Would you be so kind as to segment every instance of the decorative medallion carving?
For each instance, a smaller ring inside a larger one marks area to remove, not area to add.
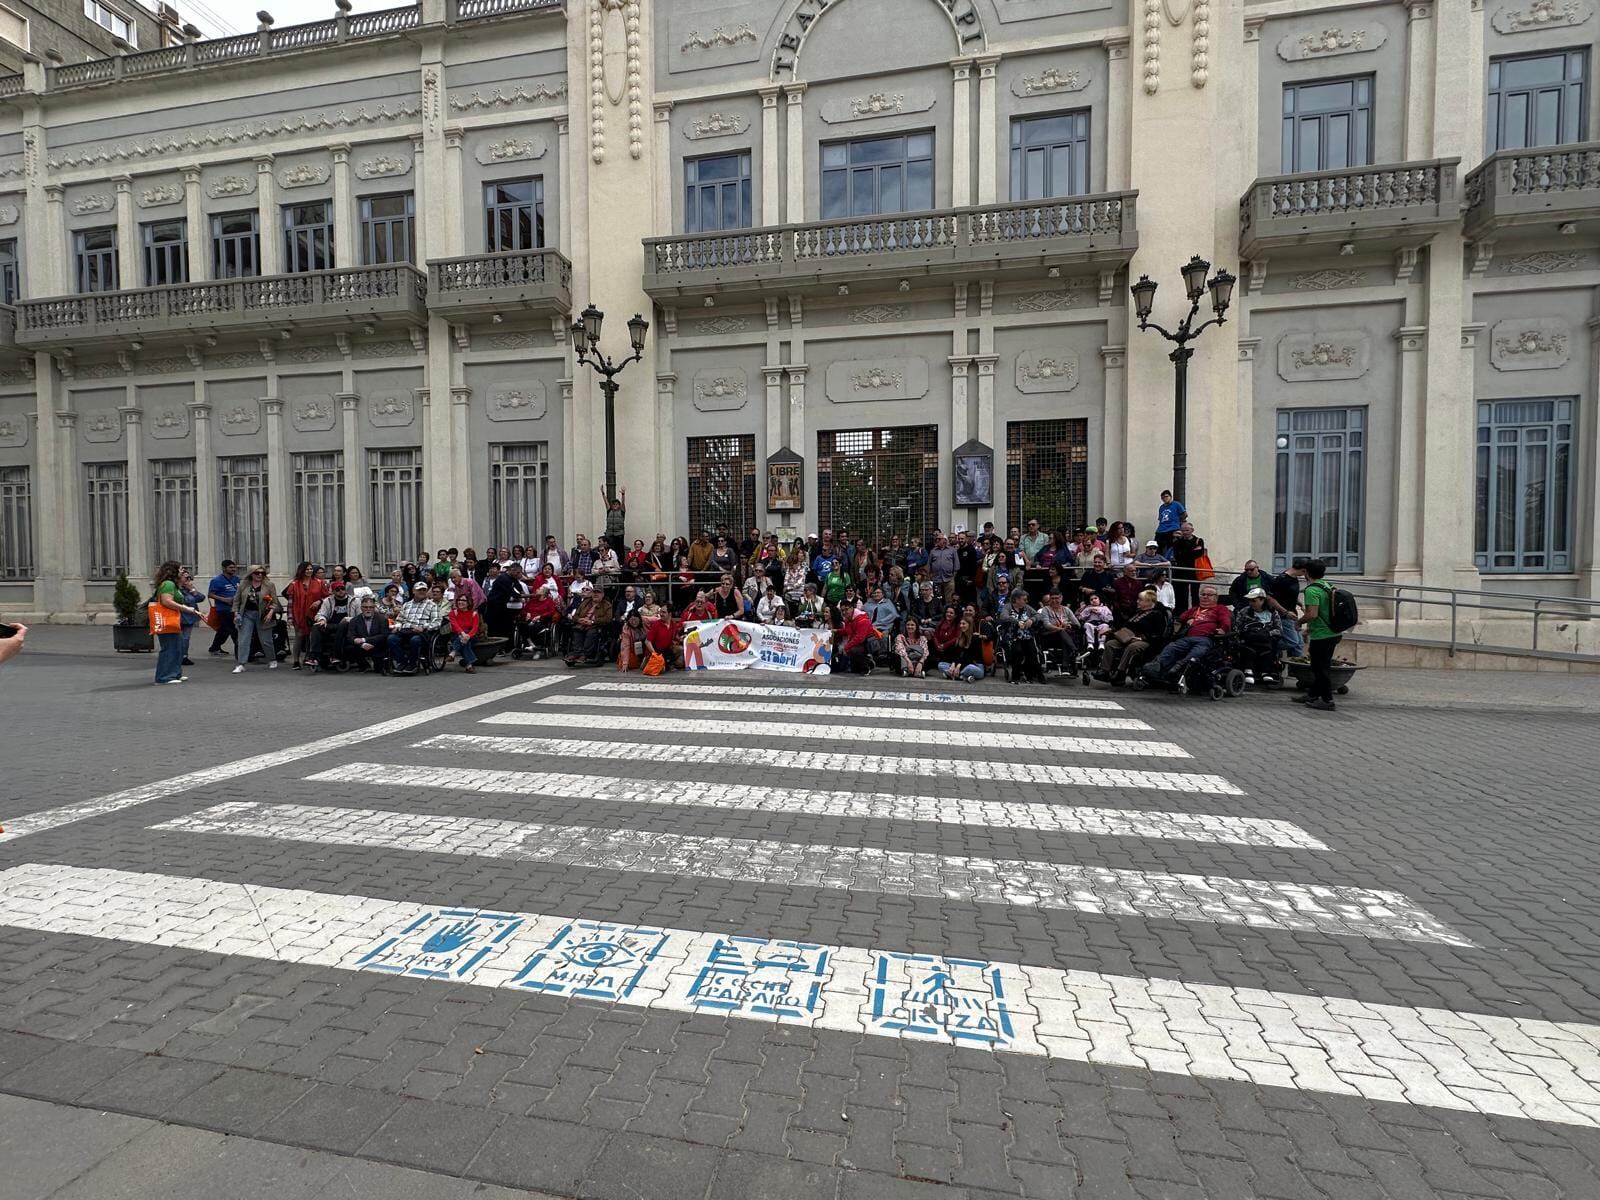
[[[491,335],[487,341],[488,348],[502,350],[530,348],[539,344],[539,339],[537,335],[531,332],[510,332]]]
[[[1080,366],[1078,356],[1072,351],[1057,351],[1029,350],[1018,355],[1015,365],[1015,386],[1018,392],[1025,394],[1062,393],[1075,389],[1080,379]]]
[[[1358,269],[1330,268],[1316,271],[1298,273],[1289,278],[1288,287],[1293,290],[1309,291],[1334,290],[1359,286],[1365,283],[1365,271]]]
[[[118,413],[113,410],[97,410],[85,413],[79,425],[84,441],[92,443],[113,443],[122,439],[123,423]]]
[[[696,30],[689,33],[679,49],[684,52],[712,50],[723,47],[735,47],[743,43],[759,43],[759,38],[749,22],[744,22],[731,31],[723,27],[713,27],[703,34]]]
[[[216,424],[222,434],[230,436],[244,436],[259,433],[261,426],[261,406],[259,400],[250,399],[221,405],[216,408]]]
[[[902,92],[875,92],[853,97],[842,97],[825,100],[820,107],[821,120],[831,125],[885,116],[926,112],[934,107],[936,98],[932,88],[910,88]]]
[[[929,389],[929,374],[926,360],[919,358],[896,358],[892,359],[844,360],[832,363],[827,369],[825,383],[826,396],[835,403],[906,400],[918,399],[926,395]]]
[[[328,180],[330,172],[328,167],[318,164],[302,163],[278,173],[277,180],[280,186],[286,188],[297,188],[321,185]]]
[[[16,223],[20,217],[20,209],[14,205],[0,205],[0,226],[8,226]]]
[[[0,447],[11,448],[20,448],[28,443],[28,419],[24,416],[0,416]]]
[[[189,419],[187,409],[181,406],[162,406],[151,413],[145,423],[152,438],[164,440],[185,438],[189,430]]]
[[[79,197],[72,201],[71,206],[72,211],[78,215],[85,215],[110,211],[114,205],[114,200],[110,194],[99,193]]]
[[[1020,98],[1028,98],[1038,96],[1080,92],[1087,88],[1091,79],[1089,72],[1081,69],[1063,70],[1053,65],[1043,69],[1038,75],[1018,76],[1013,78],[1011,85],[1012,94]]]
[[[181,373],[192,369],[192,364],[185,358],[158,358],[142,361],[138,365],[137,372],[141,375]]]
[[[1541,251],[1504,259],[1506,274],[1548,274],[1581,269],[1586,261],[1582,252]]]
[[[731,114],[714,111],[704,117],[691,121],[684,131],[684,138],[691,140],[697,140],[745,133],[751,127],[748,118],[741,114]]]
[[[492,421],[536,420],[544,417],[548,410],[547,392],[543,382],[533,381],[515,385],[497,385],[490,388],[487,403],[487,416]]]
[[[369,159],[363,160],[356,165],[355,172],[361,179],[370,179],[404,175],[412,170],[412,160],[404,155],[381,154]]]
[[[715,336],[744,331],[749,328],[748,318],[731,316],[722,316],[694,323],[692,332],[697,335]]]
[[[1300,332],[1286,334],[1279,340],[1277,367],[1279,377],[1288,382],[1309,382],[1357,379],[1365,375],[1370,368],[1370,342],[1365,332],[1357,331]]]
[[[230,175],[213,180],[207,187],[207,194],[213,198],[222,198],[246,195],[255,192],[255,181],[252,176]]]
[[[164,184],[146,188],[139,194],[139,207],[144,208],[154,208],[179,203],[184,197],[183,187],[173,184]]]
[[[1567,322],[1554,318],[1519,318],[1498,322],[1490,330],[1490,361],[1495,368],[1502,371],[1553,369],[1566,365],[1570,355],[1571,333]]]
[[[1039,312],[1066,309],[1073,307],[1075,300],[1075,294],[1069,290],[1053,290],[1026,293],[1016,297],[1013,302],[1014,312]]]
[[[333,429],[338,419],[337,413],[338,409],[331,397],[316,397],[296,403],[291,408],[291,423],[294,429],[300,432],[324,432]]]
[[[880,389],[903,389],[905,384],[905,376],[903,371],[891,371],[876,365],[851,375],[851,388],[856,391],[868,391]]]
[[[452,111],[459,112],[536,103],[542,101],[555,101],[565,99],[568,90],[566,82],[554,85],[536,83],[531,89],[518,84],[510,90],[500,87],[488,92],[474,91],[466,96],[452,96],[449,103]]]
[[[1301,35],[1290,34],[1279,41],[1276,48],[1279,58],[1288,63],[1374,51],[1386,44],[1387,30],[1380,24],[1371,24],[1361,27],[1328,27],[1312,33]]]
[[[329,352],[324,347],[313,345],[295,347],[284,356],[288,361],[298,363],[312,363],[321,361],[327,357]]]
[[[1526,5],[1518,8],[1503,7],[1497,10],[1492,19],[1493,27],[1503,35],[1545,29],[1570,27],[1585,23],[1593,14],[1593,5],[1586,0],[1530,0]]]
[[[536,136],[513,137],[479,145],[474,156],[480,164],[485,166],[514,161],[536,160],[544,156],[547,151],[547,146],[543,139]]]
[[[412,355],[416,352],[410,342],[392,341],[366,343],[358,349],[361,357],[380,358],[392,358]]]
[[[708,368],[695,373],[692,383],[692,403],[697,410],[706,412],[719,411],[733,411],[744,408],[748,399],[748,382],[746,372],[740,368]]]
[[[411,425],[414,419],[415,406],[413,398],[410,394],[390,393],[375,398],[368,406],[369,419],[375,427],[401,427]]]
[[[261,366],[261,361],[258,355],[253,353],[233,352],[225,354],[213,356],[207,360],[207,366],[224,369],[234,369]]]
[[[873,305],[849,310],[848,319],[854,323],[877,324],[909,319],[913,313],[909,305]]]

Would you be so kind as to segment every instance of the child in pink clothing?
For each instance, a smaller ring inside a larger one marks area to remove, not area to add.
[[[1083,627],[1086,648],[1097,649],[1101,647],[1113,620],[1113,613],[1102,601],[1098,593],[1091,593],[1088,598],[1079,608],[1076,614]]]

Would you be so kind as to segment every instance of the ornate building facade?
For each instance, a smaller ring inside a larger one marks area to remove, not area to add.
[[[620,358],[633,312],[652,320],[643,360],[620,375],[614,454],[632,538],[708,526],[873,530],[886,534],[1127,515],[1148,533],[1172,457],[1170,346],[1132,318],[1129,278],[1157,278],[1156,322],[1181,317],[1179,268],[1195,253],[1241,277],[1226,323],[1201,337],[1189,370],[1189,508],[1221,562],[1321,554],[1346,575],[1548,594],[1598,596],[1600,207],[1595,0],[1269,0],[567,0],[425,0],[419,5],[69,66],[30,61],[0,92],[0,612],[73,614],[102,609],[118,569],[144,576],[159,559],[351,562],[380,569],[422,550],[598,532],[607,462],[603,394],[571,353],[574,311],[591,301],[608,314],[600,348]]]

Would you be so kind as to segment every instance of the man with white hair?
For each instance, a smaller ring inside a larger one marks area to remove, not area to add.
[[[1217,588],[1210,585],[1201,586],[1198,604],[1180,615],[1178,637],[1162,650],[1158,658],[1144,667],[1144,675],[1153,682],[1180,682],[1191,662],[1201,659],[1213,649],[1214,639],[1228,634],[1232,627],[1232,612],[1226,605],[1219,603]]]

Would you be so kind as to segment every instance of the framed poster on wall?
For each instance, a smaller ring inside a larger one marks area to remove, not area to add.
[[[959,508],[980,508],[992,506],[994,502],[993,473],[993,450],[978,440],[969,440],[954,451],[954,507]]]
[[[783,448],[770,456],[767,461],[767,511],[772,512],[797,512],[804,509],[803,486],[803,458],[792,451]]]

